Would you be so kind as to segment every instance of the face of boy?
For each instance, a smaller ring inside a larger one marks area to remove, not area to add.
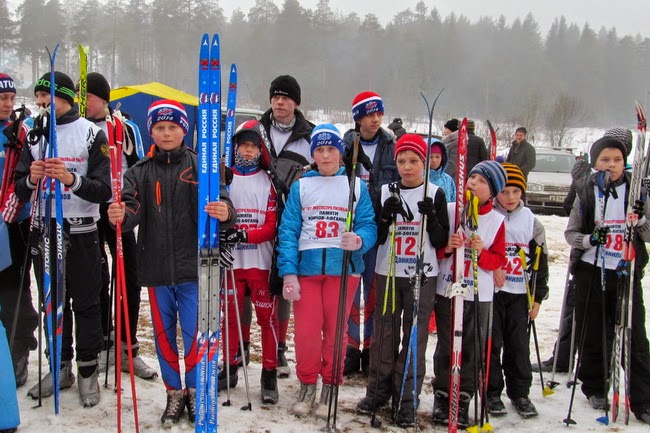
[[[439,153],[434,153],[432,152],[430,156],[430,169],[434,169],[434,170],[439,168],[442,162],[442,155]]]
[[[403,185],[409,187],[413,187],[421,185],[423,182],[423,177],[424,163],[418,154],[411,150],[403,150],[397,156],[396,163],[399,174],[402,180]]]
[[[383,113],[379,112],[374,112],[370,114],[365,116],[359,120],[360,130],[360,134],[362,138],[370,139],[375,136],[381,125],[383,118]]]
[[[295,115],[294,111],[298,106],[293,99],[286,96],[280,95],[274,95],[271,99],[271,107],[274,119],[285,125],[290,124],[293,119]]]
[[[595,168],[600,171],[610,170],[610,181],[617,181],[622,175],[624,170],[625,164],[623,155],[620,149],[611,147],[602,150],[599,155],[595,164]]]
[[[176,123],[169,121],[162,121],[157,123],[152,127],[151,135],[159,149],[166,151],[172,151],[180,148],[185,135],[183,129]]]
[[[497,200],[506,210],[511,211],[515,210],[518,206],[520,202],[522,195],[522,191],[520,188],[512,186],[506,186],[497,196]]]
[[[319,146],[314,149],[313,156],[315,163],[317,164],[319,173],[325,176],[330,176],[335,174],[339,170],[341,154],[335,146]]]
[[[487,203],[491,196],[490,188],[488,183],[486,179],[481,175],[477,173],[472,173],[467,182],[467,188],[472,194],[478,198],[480,205]]]
[[[16,94],[12,92],[5,92],[0,94],[0,120],[6,120],[10,117],[13,110],[14,102],[15,102]]]
[[[68,101],[55,95],[55,113],[57,117],[60,117],[71,109],[71,107]],[[36,101],[36,105],[40,107],[45,108],[50,105],[51,97],[50,93],[42,91],[35,92]]]
[[[246,141],[238,144],[237,149],[238,153],[245,159],[249,161],[256,157],[260,152],[260,148],[250,141]]]
[[[87,100],[86,117],[89,119],[100,119],[104,118],[107,114],[106,108],[107,110],[108,103],[101,98],[91,93],[87,93]]]

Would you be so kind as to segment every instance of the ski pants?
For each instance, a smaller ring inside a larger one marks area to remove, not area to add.
[[[28,249],[28,242],[30,221],[27,219],[19,222],[7,224],[9,236],[9,245],[2,248],[10,248],[12,263],[9,267],[0,272],[0,320],[7,332],[8,340],[13,332],[15,332],[14,343],[12,350],[12,356],[15,361],[26,355],[29,351],[37,348],[37,341],[33,333],[38,325],[38,315],[33,305],[30,284],[31,256],[26,262],[26,267],[23,272],[23,266]],[[18,319],[16,329],[13,329],[13,320],[17,313]],[[21,276],[24,275],[22,292],[20,292]],[[20,293],[20,303],[16,304]]]
[[[601,269],[581,260],[576,267],[575,275],[576,287],[576,335],[580,337],[583,320],[585,321],[586,330],[578,372],[578,378],[582,383],[582,391],[587,396],[605,394],[605,379],[603,373],[602,329],[605,325],[607,347],[606,358],[609,373],[618,295],[617,291],[618,281],[617,273],[613,270],[606,270],[605,311],[605,319],[602,314]],[[645,309],[641,284],[642,276],[635,272],[634,290],[632,299],[631,344],[630,398],[631,410],[635,413],[650,404],[650,350],[645,327]]]
[[[316,384],[320,373],[324,384],[333,384],[333,370],[335,337],[337,332],[342,332],[342,344],[340,348],[340,373],[336,384],[342,384],[343,366],[347,336],[347,320],[353,300],[356,287],[359,281],[359,275],[352,275],[348,277],[344,312],[343,329],[337,329],[338,307],[340,294],[341,280],[340,276],[324,275],[315,276],[299,276],[300,292],[301,298],[293,303],[294,311],[294,337],[296,360],[296,373],[300,382],[307,384]]]
[[[99,295],[101,288],[100,274],[101,270],[101,262],[97,230],[87,233],[76,233],[68,235],[68,243],[64,249],[65,277],[65,298],[63,302],[63,328],[62,337],[61,360],[66,361],[72,360],[74,356],[73,345],[73,327],[77,361],[94,361],[102,348],[103,342],[101,327],[101,313]],[[42,293],[43,260],[41,251],[40,259],[33,261],[39,287]],[[56,263],[55,233],[52,233],[50,256],[50,263]],[[51,288],[53,304],[51,308],[56,312],[56,291],[56,277],[53,275]],[[45,320],[46,329],[51,325]]]
[[[504,375],[507,395],[510,399],[514,399],[528,396],[530,387],[532,383],[532,374],[529,345],[530,337],[528,323],[528,300],[526,294],[516,294],[500,291],[493,296],[493,315],[492,342],[488,389],[488,396],[500,396],[504,388]]]
[[[364,349],[370,347],[373,334],[374,324],[375,294],[375,285],[374,274],[376,264],[377,248],[372,248],[363,255],[364,265],[364,271],[362,275],[363,284],[359,284],[355,292],[354,302],[350,314],[348,322],[348,346],[359,349],[362,341]],[[361,340],[361,295],[364,301],[363,316],[363,340]]]
[[[134,231],[122,232],[122,238],[126,287],[126,296],[128,304],[128,311],[131,341],[132,345],[137,345],[137,328],[141,298],[141,288],[137,282],[137,246]],[[98,227],[100,249],[102,261],[102,288],[100,296],[102,315],[102,328],[105,341],[108,341],[109,329],[108,323],[111,309],[114,305],[115,293],[111,299],[110,293],[111,275],[115,268],[109,273],[108,259],[104,245],[108,244],[111,255],[115,261],[116,255],[116,234],[114,229],[110,227],[106,213],[108,205],[100,205],[100,219],[97,223]],[[126,330],[123,325],[120,341],[126,342]]]
[[[417,361],[417,396],[421,391],[426,369],[426,351],[428,340],[428,322],[433,308],[436,282],[436,277],[429,277],[421,288],[418,306],[416,347],[410,345],[410,340],[413,322],[413,311],[414,301],[413,290],[409,278],[403,277],[395,278],[394,292],[389,287],[387,299],[385,296],[387,276],[376,274],[375,282],[377,290],[377,299],[375,305],[375,322],[377,326],[375,334],[375,342],[370,349],[370,364],[366,395],[375,398],[375,402],[383,404],[392,397],[394,405],[402,396],[402,403],[413,401],[413,363]],[[407,368],[403,391],[402,386],[405,367]],[[408,367],[406,361],[409,349],[411,351]],[[395,301],[395,308],[392,312],[393,294]],[[385,300],[387,312],[383,313]],[[417,350],[417,356],[414,356],[413,350]]]
[[[460,385],[461,391],[473,396],[476,386],[474,374],[475,362],[479,362],[483,358],[475,351],[475,338],[479,338],[482,348],[484,348],[487,325],[490,306],[490,302],[479,302],[479,331],[480,335],[476,337],[474,323],[474,302],[465,300],[463,304],[463,324],[461,378]],[[441,295],[436,295],[434,307],[438,329],[437,335],[438,339],[434,354],[434,377],[433,388],[448,393],[450,382],[451,346],[451,329],[453,318],[452,313],[453,301]]]
[[[244,297],[248,294],[255,308],[257,320],[261,328],[262,348],[262,367],[268,370],[277,368],[278,325],[277,312],[278,301],[276,296],[271,296],[269,289],[268,277],[254,279],[247,276],[247,270],[243,269],[234,270],[236,294],[240,318],[243,311]],[[232,288],[232,275],[230,269],[226,273],[226,280],[224,284],[228,294],[226,301],[226,305],[228,309],[228,322],[225,326],[228,338],[228,347],[226,347],[226,337],[223,338],[223,346],[224,360],[228,349],[229,359],[229,364],[234,365],[238,363],[237,350],[239,346],[239,339],[237,319],[234,298],[234,292]]]
[[[196,364],[196,340],[197,326],[198,285],[196,280],[175,285],[150,287],[148,289],[157,355],[161,370],[162,378],[167,390],[178,390],[182,389],[178,347],[177,346],[177,322],[180,322],[184,350],[185,384],[187,388],[196,388],[196,372],[194,368]]]
[[[571,359],[577,352],[577,347],[573,347],[573,353],[571,353],[571,336],[573,325],[575,301],[575,282],[572,278],[566,289],[568,292],[566,295],[562,311],[561,324],[561,334],[558,336],[554,346],[552,355],[557,357],[557,369],[560,370],[568,371]],[[577,346],[578,335],[576,333],[574,346]]]

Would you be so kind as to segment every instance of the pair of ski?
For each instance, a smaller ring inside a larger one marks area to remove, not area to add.
[[[616,307],[614,340],[612,350],[609,377],[612,385],[613,395],[611,406],[612,421],[616,422],[619,414],[620,396],[620,367],[622,359],[625,363],[624,368],[625,393],[624,408],[624,422],[627,426],[629,422],[630,406],[629,394],[630,390],[631,344],[632,309],[635,273],[635,259],[634,240],[638,218],[633,208],[635,201],[641,199],[641,188],[643,180],[647,174],[648,162],[650,155],[650,149],[646,149],[646,120],[645,111],[641,103],[635,102],[635,108],[637,117],[638,131],[627,201],[623,256],[617,268],[619,280],[618,287],[618,302]]]
[[[204,34],[200,46],[198,73],[199,108],[198,155],[198,267],[199,283],[198,328],[196,337],[197,355],[196,372],[197,376],[195,432],[216,432],[218,427],[217,399],[218,375],[218,356],[220,336],[220,307],[221,273],[219,234],[219,221],[208,216],[204,209],[207,204],[219,200],[221,177],[221,87],[220,42],[217,33],[210,39],[209,34]],[[233,63],[230,72],[230,81],[228,94],[227,121],[226,131],[231,134],[225,138],[227,143],[231,140],[234,123],[237,81],[237,70]],[[226,161],[230,162],[231,145],[225,147]]]

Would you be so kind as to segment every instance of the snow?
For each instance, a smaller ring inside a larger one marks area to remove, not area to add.
[[[233,404],[229,407],[219,407],[219,431],[233,433],[315,432],[326,426],[326,422],[310,416],[303,419],[296,418],[289,412],[298,393],[299,385],[293,366],[295,359],[291,343],[288,358],[293,371],[289,379],[278,379],[280,400],[276,406],[261,405],[259,380],[261,372],[258,326],[253,324],[252,361],[248,368],[252,411],[239,410],[247,402],[243,373],[239,372],[239,384],[231,392],[230,399]],[[75,433],[116,431],[116,396],[114,390],[102,388],[101,403],[93,408],[80,407],[76,384],[60,393],[61,408],[59,417],[53,414],[53,398],[45,398],[41,408],[34,408],[36,402],[26,395],[29,388],[35,384],[38,373],[36,352],[32,352],[30,360],[28,383],[18,391],[22,423],[18,432],[56,432]],[[559,321],[569,248],[565,243],[563,233],[568,218],[555,216],[538,216],[546,229],[549,254],[551,292],[548,300],[544,302],[537,322],[542,360],[550,357]],[[503,417],[490,419],[496,432],[511,432],[544,433],[566,428],[561,422],[566,416],[571,389],[566,388],[567,374],[557,374],[556,379],[563,384],[556,388],[554,396],[542,397],[539,375],[535,374],[530,395],[540,414],[537,418],[523,420],[504,397],[509,414]],[[140,428],[141,432],[190,432],[195,430],[184,417],[179,424],[167,430],[162,428],[159,419],[165,407],[165,393],[162,379],[151,381],[136,379]],[[337,427],[343,432],[399,432],[408,431],[392,425],[385,417],[385,412],[381,412],[383,427],[378,430],[370,426],[368,417],[356,414],[354,410],[357,403],[365,394],[365,380],[356,376],[340,388]],[[602,413],[593,410],[578,388],[576,395],[572,417],[579,423],[571,429],[578,432],[640,432],[649,429],[631,415],[630,425],[626,427],[621,420],[607,427],[595,422]],[[418,415],[420,431],[443,431],[447,429],[430,423],[433,398],[431,384],[432,360],[436,337],[431,335],[427,355],[427,372]],[[143,357],[148,364],[158,368],[148,314],[148,301],[144,289],[140,325],[138,335],[141,342]],[[123,406],[122,415],[124,431],[133,431],[132,402],[128,374],[123,374]],[[225,392],[220,395],[221,404],[226,400]],[[109,384],[115,383],[110,369]],[[535,357],[531,344],[531,360]],[[43,370],[48,368],[44,359]],[[105,382],[102,374],[100,383]]]

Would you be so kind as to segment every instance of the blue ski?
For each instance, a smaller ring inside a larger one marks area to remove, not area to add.
[[[232,137],[234,133],[235,125],[236,102],[237,94],[237,68],[236,64],[232,64],[230,70],[226,118],[224,143],[224,157],[226,166],[230,167],[232,164]]]
[[[221,122],[220,91],[220,51],[218,35],[214,35],[211,44],[207,33],[202,38],[199,62],[199,114],[200,124],[198,150],[199,158],[198,213],[199,217],[198,232],[199,264],[199,293],[197,347],[197,383],[195,432],[217,432],[217,405],[218,350],[220,333],[220,311],[219,294],[220,290],[219,229],[218,219],[209,218],[204,209],[207,203],[219,200],[220,176],[220,126]]]

